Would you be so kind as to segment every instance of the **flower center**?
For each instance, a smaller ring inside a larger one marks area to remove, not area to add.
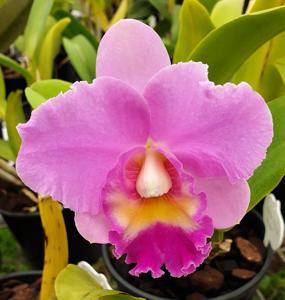
[[[141,169],[137,178],[136,185],[136,189],[139,195],[144,198],[157,197],[161,196],[165,194],[170,190],[172,186],[172,182],[169,174],[166,169],[164,165],[164,159],[162,155],[150,149],[149,148],[146,152],[144,161]]]

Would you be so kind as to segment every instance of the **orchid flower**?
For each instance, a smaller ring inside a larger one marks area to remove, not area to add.
[[[265,157],[267,148],[271,142],[273,133],[271,114],[262,97],[246,83],[236,85],[229,83],[217,86],[207,79],[207,66],[199,62],[180,63],[173,65],[162,42],[153,29],[139,21],[127,19],[118,22],[107,31],[100,44],[97,56],[97,78],[90,84],[83,82],[74,83],[71,90],[48,101],[35,110],[27,123],[17,126],[22,142],[17,162],[17,170],[23,182],[38,193],[50,195],[75,212],[75,222],[80,233],[91,243],[110,243],[114,245],[114,253],[117,258],[126,253],[126,263],[136,263],[130,273],[134,275],[150,271],[154,278],[161,276],[164,272],[161,268],[165,266],[173,277],[190,275],[205,259],[212,248],[209,240],[213,233],[213,228],[228,228],[240,222],[248,208],[250,192],[247,180]]]

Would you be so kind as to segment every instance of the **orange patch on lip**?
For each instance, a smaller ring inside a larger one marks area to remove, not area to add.
[[[120,225],[125,228],[125,237],[128,239],[133,238],[141,231],[157,223],[167,224],[171,226],[178,226],[185,229],[197,229],[197,224],[193,221],[192,217],[195,213],[197,211],[198,201],[194,196],[187,195],[183,195],[176,197],[170,194],[166,194],[159,197],[145,198],[141,198],[133,200],[128,199],[127,196],[119,192],[109,194],[109,198],[112,214]]]

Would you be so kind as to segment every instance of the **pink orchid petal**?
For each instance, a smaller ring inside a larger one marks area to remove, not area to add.
[[[214,228],[223,229],[231,227],[239,223],[244,216],[246,214],[250,199],[250,190],[248,184],[245,180],[241,180],[234,184],[231,184],[227,178],[208,178],[196,177],[194,181],[194,188],[195,192],[199,193],[201,192],[205,193],[207,200],[207,206],[204,214],[208,215],[213,221]]]
[[[102,212],[96,215],[92,215],[88,213],[75,213],[75,222],[77,229],[82,236],[91,243],[99,243],[104,244],[109,242],[109,229],[110,225],[107,219],[103,214]]]
[[[204,260],[208,255],[211,247],[207,240],[213,233],[212,219],[205,215],[206,200],[204,194],[193,193],[191,177],[183,172],[179,163],[170,155],[170,159],[165,155],[164,165],[172,181],[172,187],[168,193],[159,197],[143,198],[136,192],[136,182],[143,160],[145,149],[136,148],[120,157],[118,165],[109,173],[107,182],[102,193],[104,211],[111,224],[110,227],[109,240],[115,247],[115,253],[117,257],[127,254],[126,263],[136,263],[136,267],[130,273],[137,276],[141,273],[151,271],[153,277],[160,277],[164,272],[160,269],[164,264],[172,276],[180,277],[192,273]]]
[[[136,263],[136,266],[129,272],[133,275],[138,277],[140,273],[144,273],[151,271],[153,277],[156,278],[162,276],[164,272],[161,269],[162,265],[164,264],[172,276],[177,277],[185,276],[195,271],[198,266],[202,263],[209,254],[211,247],[210,243],[207,243],[207,239],[212,235],[212,223],[210,218],[205,216],[200,221],[198,230],[190,231],[184,230],[180,227],[170,226],[166,224],[158,223],[151,227],[139,233],[134,239],[128,240],[124,240],[118,233],[114,231],[110,233],[110,239],[111,243],[117,245],[114,254],[119,257],[127,252],[126,263]]]
[[[222,176],[227,175],[232,182],[241,179],[246,179],[250,177],[255,169],[265,157],[267,148],[271,143],[273,132],[271,114],[266,104],[260,95],[253,91],[248,84],[242,83],[238,85],[228,84],[221,86],[215,86],[207,80],[206,66],[200,63],[190,62],[170,66],[163,69],[154,76],[147,85],[144,91],[144,95],[148,102],[151,113],[151,136],[154,141],[159,141],[162,147],[169,149],[184,165],[186,169],[196,175],[203,176]]]
[[[26,185],[41,194],[47,194],[60,201],[67,207],[77,212],[87,212],[91,214],[96,214],[100,205],[100,194],[108,173],[116,164],[120,154],[137,145],[144,145],[149,135],[149,113],[143,98],[132,88],[119,80],[101,77],[90,84],[83,82],[75,83],[72,90],[59,95],[42,105],[32,113],[31,119],[25,124],[18,126],[18,130],[22,139],[22,144],[17,161],[17,172]]]
[[[104,76],[109,76],[117,78],[128,83],[141,92],[146,84],[153,75],[163,67],[170,65],[170,60],[166,49],[157,33],[150,27],[139,21],[130,19],[125,19],[118,22],[114,25],[106,32],[101,41],[99,46],[97,55],[96,72],[97,77]]]

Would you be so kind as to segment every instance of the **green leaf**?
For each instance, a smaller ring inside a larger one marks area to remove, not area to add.
[[[74,300],[92,300],[96,299],[113,300],[137,300],[142,299],[126,295],[118,291],[112,290],[105,290],[98,284],[94,278],[90,276],[87,272],[83,270],[79,267],[75,265],[69,264],[66,268],[61,271],[57,277],[55,283],[55,289],[56,295],[58,300],[67,300],[65,299]]]
[[[2,5],[0,9],[0,18],[1,22],[0,31],[0,52],[5,52],[14,41],[23,31],[25,27],[29,13],[32,2],[32,0],[6,0]]]
[[[276,99],[269,102],[268,101],[268,105],[273,117],[274,133],[273,139],[272,143],[269,148],[265,159],[262,163],[261,166],[256,169],[252,177],[248,181],[250,187],[251,193],[251,198],[249,208],[248,210],[250,210],[261,200],[278,185],[285,173],[285,104],[285,96]]]
[[[45,29],[46,22],[52,7],[54,0],[34,0],[24,34],[24,45],[25,53],[29,58],[30,60],[34,59],[34,56],[36,52],[43,37]]]
[[[179,30],[177,42],[175,47],[174,56],[174,63],[181,61],[188,61],[189,56],[191,52],[197,45],[214,27],[212,23],[208,13],[204,6],[200,4],[197,0],[185,0],[182,5],[180,11],[179,22]]]
[[[0,157],[5,159],[8,160],[15,161],[16,159],[16,157],[10,146],[9,142],[4,140],[0,139]]]
[[[148,0],[142,0],[140,1],[132,1],[128,11],[128,18],[139,19],[144,19],[155,13],[155,10]]]
[[[220,84],[231,80],[232,77],[238,69],[250,56],[257,49],[263,44],[274,37],[281,32],[285,30],[285,7],[281,7],[264,11],[263,12],[242,16],[214,30],[205,38],[201,42],[194,50],[190,56],[189,59],[196,61],[201,61],[209,65],[209,78],[216,83]]]
[[[22,91],[18,90],[15,92],[11,92],[8,97],[7,102],[7,106],[5,119],[7,128],[7,131],[11,148],[16,157],[17,155],[21,144],[21,140],[16,128],[16,127],[19,123],[23,123],[26,121],[22,105],[21,97]]]
[[[121,19],[125,18],[128,10],[128,1],[130,0],[122,0],[117,10],[113,16],[110,22],[110,26],[111,26],[117,22]]]
[[[70,39],[76,36],[77,35],[82,35],[92,44],[95,49],[97,49],[99,44],[95,37],[74,17],[67,12],[63,10],[59,10],[54,13],[54,17],[58,20],[68,17],[71,21],[70,23],[65,29],[63,33],[63,36]]]
[[[65,92],[69,90],[72,83],[64,81],[55,79],[51,79],[49,80],[44,80],[36,82],[29,87],[28,86],[25,90],[25,94],[27,98],[28,101],[34,110],[36,108],[47,100],[56,96],[61,92]]]
[[[0,67],[0,118],[3,119],[5,115],[6,109],[6,102],[5,97],[6,99],[6,93],[4,77],[2,71]]]
[[[209,13],[211,12],[213,8],[219,0],[199,0],[200,3],[207,9]]]
[[[60,49],[61,41],[61,35],[63,31],[70,22],[70,18],[64,18],[56,23],[48,32],[42,44],[39,56],[39,66],[40,78],[43,79],[48,79],[52,77],[52,73],[54,60],[58,53]]]
[[[274,63],[274,65],[280,76],[282,80],[284,85],[285,85],[285,54],[284,52],[284,57],[278,60]]]
[[[167,0],[149,0],[150,3],[156,8],[159,13],[160,14],[165,18],[169,20],[171,19],[170,13],[169,13]]]
[[[243,6],[244,4],[244,0],[222,0],[218,2],[217,3],[214,7],[211,14],[211,19],[213,23],[216,27],[219,27],[232,20],[242,15]]]
[[[284,56],[285,38],[285,33],[283,32],[268,42],[263,45],[248,58],[241,66],[234,75],[232,79],[233,82],[238,83],[242,81],[246,81],[268,101],[283,95],[284,90],[282,87],[284,85],[276,70],[272,65],[279,59]],[[256,0],[250,10],[250,12],[275,7],[281,5],[280,0],[265,1],[263,0]]]
[[[33,79],[31,73],[14,60],[5,55],[0,53],[0,65],[2,65],[15,71],[23,76],[27,82],[28,85]]]
[[[95,50],[89,41],[82,35],[78,35],[71,39],[63,38],[63,44],[66,52],[73,66],[81,79],[90,82],[95,78],[96,54]]]

